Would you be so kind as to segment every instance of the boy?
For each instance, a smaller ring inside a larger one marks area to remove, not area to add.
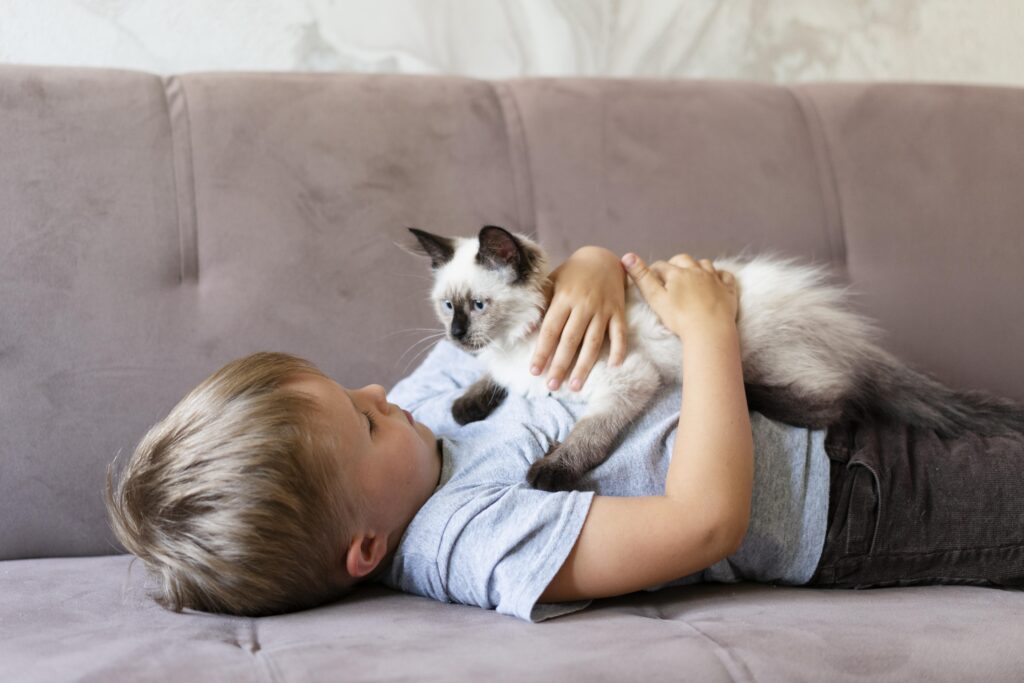
[[[588,600],[676,582],[754,580],[845,585],[835,568],[848,559],[837,550],[851,539],[826,545],[826,523],[837,513],[829,507],[830,469],[823,433],[781,426],[747,413],[736,325],[737,297],[732,277],[684,254],[648,267],[630,254],[622,262],[663,323],[683,339],[683,392],[667,387],[607,460],[587,476],[577,491],[550,493],[526,487],[525,470],[569,430],[582,408],[550,398],[532,401],[512,396],[485,421],[458,427],[450,417],[450,404],[476,376],[471,357],[441,344],[412,376],[397,384],[390,397],[413,409],[432,429],[389,401],[380,385],[346,390],[304,361],[280,354],[258,354],[230,364],[203,382],[142,440],[115,492],[108,474],[107,502],[117,537],[161,579],[160,604],[256,616],[312,606],[340,597],[360,581],[379,580],[400,590],[490,608],[534,622],[583,608]],[[847,498],[855,485],[863,498],[866,478],[846,477],[833,464],[831,490]],[[588,277],[621,282],[598,257]],[[553,344],[550,335],[536,357],[541,368]],[[579,356],[584,366],[597,354],[585,342]],[[849,450],[836,445],[836,453],[850,461]],[[560,345],[552,365],[567,356]],[[849,503],[841,511],[862,514]],[[587,374],[577,362],[576,379]],[[752,458],[755,433],[759,459]]]

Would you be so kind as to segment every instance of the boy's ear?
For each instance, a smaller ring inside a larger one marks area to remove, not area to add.
[[[350,576],[357,579],[366,576],[376,568],[384,558],[387,553],[387,538],[374,534],[365,534],[361,532],[353,537],[346,556],[346,568]]]
[[[435,271],[453,258],[455,247],[454,240],[409,227],[408,230],[416,237],[418,244],[413,246],[414,250],[431,258],[431,267]]]

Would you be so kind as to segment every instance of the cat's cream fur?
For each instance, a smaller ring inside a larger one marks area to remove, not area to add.
[[[431,297],[452,341],[481,359],[490,372],[453,405],[453,415],[462,423],[485,418],[510,390],[527,396],[553,394],[587,402],[587,410],[566,440],[533,466],[528,476],[532,485],[547,489],[569,489],[581,475],[604,460],[616,436],[641,412],[662,382],[680,381],[681,340],[663,326],[631,281],[627,281],[626,302],[628,356],[619,368],[607,365],[608,341],[580,392],[547,389],[547,378],[528,372],[545,303],[544,289],[549,267],[545,252],[531,239],[488,225],[476,237],[446,238],[412,229],[422,251],[431,257],[435,276]],[[868,319],[852,311],[847,302],[848,288],[828,283],[829,271],[825,266],[802,264],[796,259],[764,254],[746,258],[715,259],[715,268],[734,273],[739,289],[738,329],[749,408],[779,421],[819,429],[846,419],[899,419],[949,434],[970,428],[985,434],[1024,429],[1024,415],[1015,403],[976,392],[955,392],[900,362],[876,343],[880,330]]]

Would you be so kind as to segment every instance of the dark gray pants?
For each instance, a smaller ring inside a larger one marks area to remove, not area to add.
[[[808,586],[862,588],[927,584],[959,584],[1006,587],[1024,587],[1024,436],[984,437],[972,433],[943,441],[933,431],[890,424],[838,424],[827,431],[826,450],[832,463],[827,533],[822,558]]]

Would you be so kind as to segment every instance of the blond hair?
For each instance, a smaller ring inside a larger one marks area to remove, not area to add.
[[[113,530],[123,546],[142,560],[161,588],[153,598],[164,607],[179,612],[184,608],[251,616],[277,613],[314,606],[343,595],[354,583],[344,570],[344,553],[359,504],[340,467],[330,465],[330,453],[339,446],[321,423],[321,414],[311,397],[281,385],[304,374],[324,376],[312,363],[283,353],[259,353],[234,361],[208,377],[145,435],[128,461],[117,485],[113,483],[114,460],[107,469],[106,503]]]

